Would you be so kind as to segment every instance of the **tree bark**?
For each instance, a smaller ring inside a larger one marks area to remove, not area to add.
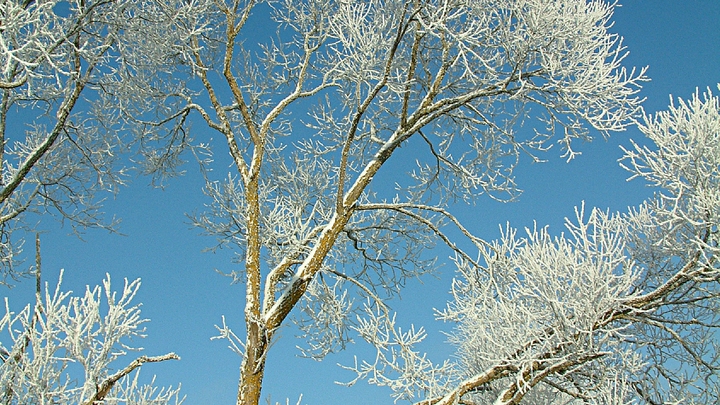
[[[245,263],[246,269],[246,298],[244,314],[246,322],[246,346],[241,371],[237,401],[237,405],[258,405],[262,386],[267,346],[269,338],[265,325],[261,324],[260,309],[261,272],[260,263],[260,251],[261,247],[259,219],[260,215],[259,200],[259,170],[251,170],[249,177],[245,181],[247,199],[248,231],[248,246]],[[259,168],[262,157],[262,147],[257,145],[251,168]]]
[[[256,322],[252,322],[252,326],[248,331],[247,349],[241,367],[241,373],[237,401],[238,405],[259,405],[263,381],[268,339],[263,327]]]

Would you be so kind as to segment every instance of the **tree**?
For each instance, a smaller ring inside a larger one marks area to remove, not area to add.
[[[567,221],[567,233],[553,238],[547,228],[527,229],[524,237],[509,226],[500,241],[479,244],[481,263],[474,263],[459,255],[456,260],[458,275],[453,284],[451,303],[438,317],[457,324],[451,340],[457,347],[457,362],[435,366],[411,347],[422,339],[422,332],[395,334],[381,315],[364,322],[358,330],[378,348],[377,361],[356,367],[359,377],[371,376],[371,382],[392,387],[397,398],[411,399],[426,395],[418,404],[507,404],[528,403],[668,404],[672,403],[697,404],[717,403],[720,396],[720,352],[718,345],[720,278],[719,255],[720,193],[720,99],[709,91],[646,118],[640,130],[656,145],[652,148],[636,145],[625,151],[624,165],[633,174],[659,189],[655,196],[626,214],[611,214],[593,209],[586,218],[583,207],[577,210],[577,218]]]
[[[61,292],[62,272],[54,291],[50,292],[46,283],[44,294],[41,288],[40,274],[37,270],[36,304],[32,307],[28,305],[18,313],[11,312],[7,298],[5,302],[6,312],[0,320],[0,331],[9,334],[9,350],[0,345],[0,397],[3,404],[31,404],[50,403],[91,405],[100,403],[109,404],[179,404],[179,389],[158,389],[151,384],[140,384],[139,369],[143,364],[180,358],[174,353],[152,357],[140,356],[116,372],[111,373],[118,360],[126,355],[128,351],[137,351],[128,343],[130,339],[143,337],[145,319],[141,318],[139,305],[132,302],[140,286],[140,280],[129,282],[126,278],[120,298],[112,289],[109,274],[101,287],[87,288],[83,296],[71,296],[71,292]],[[38,251],[36,268],[40,269],[39,242],[37,238]]]
[[[522,154],[536,159],[553,144],[557,133],[566,158],[573,158],[572,140],[591,137],[587,127],[605,133],[624,129],[640,111],[640,101],[635,95],[645,72],[626,71],[621,64],[625,54],[619,37],[608,32],[613,5],[600,1],[571,0],[557,1],[282,1],[265,4],[254,1],[147,1],[142,7],[147,16],[171,16],[167,24],[141,26],[142,39],[121,45],[127,64],[119,67],[117,83],[104,89],[116,97],[119,115],[142,134],[147,169],[160,177],[176,172],[184,150],[195,152],[207,176],[208,210],[194,216],[194,223],[218,239],[218,246],[236,248],[241,269],[230,274],[246,287],[244,338],[240,339],[225,323],[220,330],[242,358],[237,404],[258,404],[267,355],[276,332],[294,308],[302,306],[299,323],[308,340],[307,355],[319,358],[344,346],[353,327],[361,330],[373,315],[355,322],[349,294],[369,299],[369,311],[380,311],[386,326],[391,317],[383,313],[383,300],[398,293],[406,279],[432,271],[435,263],[421,253],[435,242],[445,243],[458,254],[458,262],[483,267],[447,235],[453,226],[473,242],[483,245],[450,213],[450,201],[473,201],[483,192],[496,199],[511,200],[517,192],[511,171]],[[208,144],[193,142],[187,126],[197,117],[222,138],[232,160],[233,171],[223,180],[214,177]],[[381,171],[393,155],[416,154],[419,166],[406,178]],[[277,37],[257,43],[257,32],[249,26],[256,19],[277,26]],[[540,128],[531,137],[518,129],[531,117],[538,117]],[[398,182],[402,190],[388,194],[376,177]]]
[[[118,167],[117,159],[120,143],[110,119],[101,119],[105,114],[82,99],[101,85],[110,50],[116,41],[121,27],[118,23],[127,6],[115,1],[54,1],[12,0],[0,4],[0,94],[0,262],[4,282],[9,277],[15,278],[24,272],[15,266],[20,258],[25,230],[35,231],[36,214],[48,213],[69,221],[73,227],[81,229],[89,226],[112,227],[112,222],[104,221],[99,205],[98,192],[115,190],[123,181],[123,172]]]
[[[36,223],[45,214],[57,216],[79,230],[90,226],[112,229],[113,221],[104,221],[100,206],[102,191],[114,191],[123,184],[124,170],[120,168],[119,155],[123,148],[116,119],[108,117],[97,92],[113,75],[112,65],[122,62],[113,51],[123,31],[136,20],[132,2],[111,1],[11,0],[0,3],[0,202],[0,284],[24,274],[34,274],[37,280],[36,303],[17,313],[12,312],[6,299],[6,314],[0,320],[0,330],[7,349],[0,344],[0,402],[5,404],[70,403],[124,403],[128,404],[177,402],[177,390],[161,390],[139,382],[137,373],[131,378],[130,374],[144,363],[178,358],[174,353],[155,357],[140,356],[125,367],[112,373],[118,359],[132,349],[126,339],[142,336],[144,319],[139,317],[139,307],[131,302],[140,285],[139,280],[126,282],[119,301],[111,289],[109,275],[101,287],[88,288],[81,298],[60,290],[60,280],[52,295],[46,287],[43,295],[40,280],[39,238],[36,265],[24,271],[16,267],[25,231],[37,232]]]

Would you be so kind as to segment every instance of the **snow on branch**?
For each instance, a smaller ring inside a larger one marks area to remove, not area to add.
[[[46,284],[43,301],[36,303],[34,310],[29,305],[17,314],[10,311],[7,298],[5,315],[0,321],[0,331],[9,349],[3,349],[2,362],[0,366],[0,394],[4,403],[23,404],[35,404],[44,402],[90,404],[109,401],[116,404],[143,404],[149,401],[159,404],[180,404],[179,389],[168,388],[159,390],[150,384],[141,384],[137,371],[132,378],[131,373],[146,363],[180,359],[174,352],[159,356],[140,356],[116,372],[111,371],[131,351],[139,350],[129,345],[129,339],[144,337],[144,319],[140,317],[139,305],[132,302],[140,286],[140,280],[126,281],[119,296],[111,287],[109,274],[105,279],[102,287],[87,288],[83,296],[61,291],[62,273],[53,293]]]
[[[636,177],[641,177],[660,189],[654,197],[624,215],[577,207],[574,219],[566,220],[566,232],[553,237],[548,228],[525,229],[524,234],[508,226],[498,241],[480,245],[480,264],[457,253],[455,261],[458,273],[452,285],[452,300],[437,316],[456,325],[449,339],[457,348],[456,361],[443,368],[422,367],[431,362],[411,348],[423,339],[422,333],[395,333],[394,316],[367,315],[360,324],[361,335],[379,351],[375,362],[364,362],[351,368],[371,383],[390,386],[398,399],[414,399],[421,393],[423,405],[447,404],[590,403],[716,403],[720,352],[715,344],[720,323],[717,311],[719,263],[720,187],[720,102],[709,90],[646,119],[641,129],[655,145],[625,150],[624,166]],[[407,369],[417,373],[410,379]]]

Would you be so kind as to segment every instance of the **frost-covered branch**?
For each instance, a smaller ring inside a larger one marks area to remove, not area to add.
[[[567,233],[552,237],[547,228],[526,229],[526,237],[508,227],[499,241],[481,248],[482,267],[457,254],[456,262],[459,273],[452,285],[452,300],[438,317],[457,324],[450,341],[457,346],[457,361],[441,379],[429,372],[409,380],[401,370],[386,367],[384,362],[366,364],[361,372],[373,383],[391,386],[399,398],[413,399],[418,392],[425,394],[420,404],[492,403],[497,404],[541,403],[665,403],[676,400],[685,403],[717,402],[720,353],[713,342],[718,332],[718,239],[717,228],[720,223],[719,164],[720,105],[717,97],[708,91],[702,98],[697,94],[688,102],[680,101],[679,106],[645,119],[641,129],[655,145],[626,150],[627,169],[661,189],[654,198],[625,214],[610,214],[594,209],[586,219],[584,207],[576,210],[576,219],[566,221]],[[372,325],[369,342],[384,351],[384,326]]]
[[[7,1],[0,6],[0,83],[0,206],[0,262],[4,278],[14,277],[23,272],[15,266],[22,260],[21,250],[26,218],[36,214],[49,214],[68,221],[74,228],[99,227],[114,230],[115,221],[105,219],[101,207],[104,192],[115,192],[125,183],[125,171],[122,166],[120,153],[126,146],[121,124],[106,103],[110,100],[102,93],[112,89],[119,78],[116,74],[125,63],[119,44],[124,41],[134,42],[134,27],[150,23],[139,10],[146,6],[145,2],[112,1],[106,0],[75,2],[55,0],[40,2]],[[162,18],[154,21],[160,25],[168,19]]]
[[[111,288],[109,275],[104,281],[102,287],[87,288],[83,296],[72,296],[71,292],[61,292],[62,273],[53,293],[46,284],[43,300],[37,302],[32,312],[29,305],[17,314],[11,312],[7,299],[5,316],[0,320],[0,332],[5,343],[9,343],[9,354],[0,365],[0,390],[4,403],[23,404],[34,404],[43,402],[93,404],[112,398],[113,403],[128,404],[142,404],[150,401],[160,404],[180,403],[178,388],[158,390],[150,385],[142,384],[130,374],[146,363],[180,359],[174,352],[159,356],[140,356],[123,368],[111,373],[119,360],[127,355],[127,351],[136,350],[129,345],[129,338],[145,336],[142,324],[147,321],[140,317],[139,306],[132,302],[140,285],[139,280],[125,283],[119,297]]]
[[[395,204],[391,203],[371,203],[357,206],[357,211],[368,210],[386,210],[395,211],[401,214],[408,216],[429,228],[436,236],[459,256],[477,267],[481,267],[466,252],[457,247],[456,243],[443,233],[439,227],[431,220],[422,216],[413,210],[439,213],[443,218],[447,219],[455,225],[462,233],[467,238],[478,247],[486,245],[485,241],[475,236],[466,228],[449,212],[443,208],[420,204],[404,203]]]
[[[152,357],[144,356],[140,356],[123,369],[108,377],[99,385],[96,393],[82,405],[93,405],[98,402],[102,402],[118,381],[127,376],[136,369],[140,367],[145,363],[159,362],[169,360],[179,360],[180,358],[174,353],[169,353],[165,355]]]

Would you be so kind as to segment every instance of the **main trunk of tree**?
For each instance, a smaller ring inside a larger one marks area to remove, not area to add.
[[[241,366],[241,372],[239,386],[238,390],[237,405],[259,405],[260,398],[264,375],[265,359],[266,359],[265,352],[266,347],[264,343],[261,343],[262,348],[254,349],[249,343],[247,347],[247,352]]]
[[[250,176],[245,181],[248,209],[248,247],[246,261],[246,300],[244,313],[246,325],[246,345],[241,370],[238,392],[237,405],[258,405],[262,387],[267,346],[269,337],[267,331],[260,319],[260,295],[261,285],[260,262],[260,226],[259,189],[257,169],[262,155],[262,149],[258,148],[255,152]]]

